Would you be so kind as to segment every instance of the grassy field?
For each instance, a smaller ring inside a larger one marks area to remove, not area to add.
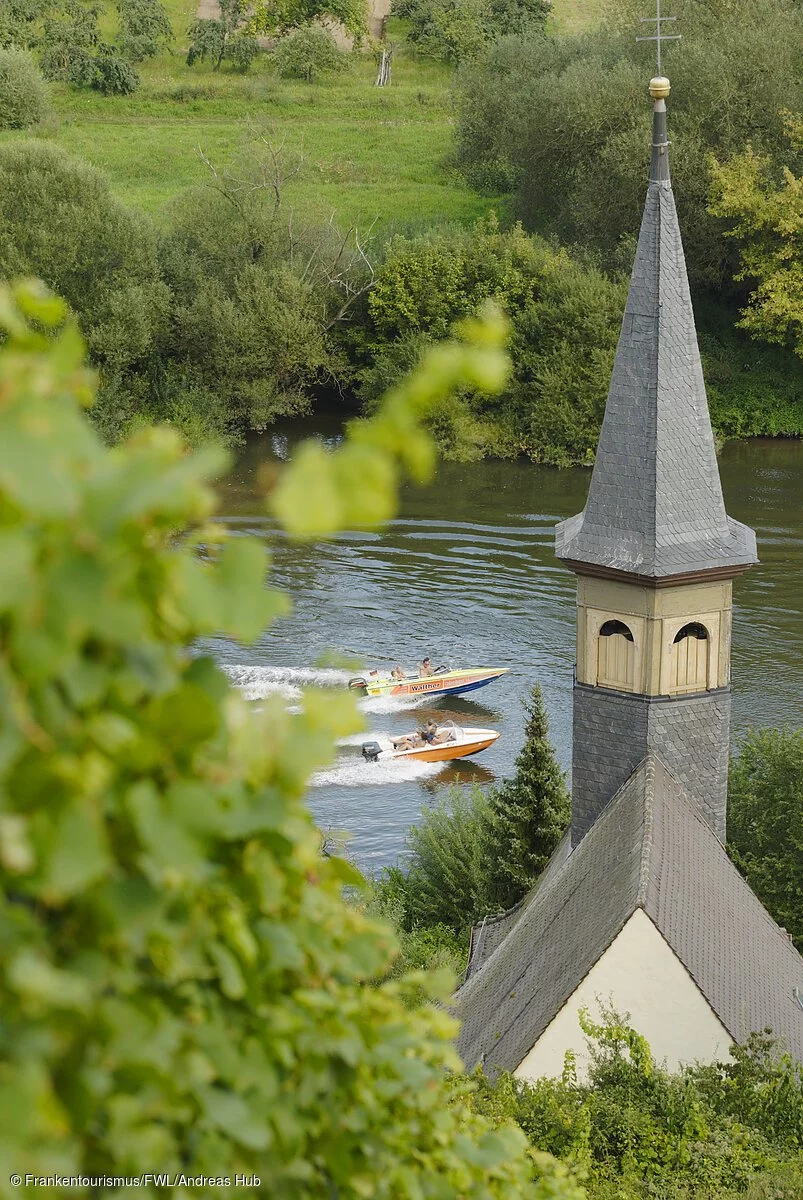
[[[606,0],[553,0],[552,25],[556,32],[568,34],[579,33],[600,23],[606,6]],[[648,5],[645,9],[645,15],[649,7]]]
[[[287,201],[306,215],[336,216],[339,222],[432,223],[445,220],[469,221],[499,205],[472,192],[449,164],[452,145],[451,72],[438,64],[397,50],[392,87],[375,88],[375,63],[372,55],[358,55],[352,71],[311,83],[279,80],[270,71],[267,56],[261,55],[247,76],[202,64],[188,67],[185,61],[186,30],[195,7],[184,0],[169,0],[176,36],[176,51],[141,65],[142,88],[131,97],[106,97],[65,87],[54,87],[54,117],[40,133],[105,170],[116,193],[127,202],[162,218],[169,200],[185,188],[203,180],[207,172],[198,155],[198,147],[220,167],[253,138],[254,125],[305,156],[305,167],[287,189]],[[24,135],[5,133],[1,140]]]
[[[187,29],[196,12],[197,0],[166,0],[176,37],[175,51],[141,65],[142,88],[131,97],[104,97],[92,92],[54,87],[54,117],[37,135],[49,138],[106,171],[118,196],[164,221],[171,198],[208,175],[198,150],[220,167],[254,140],[254,127],[306,156],[304,168],[286,189],[287,202],[308,216],[335,217],[340,223],[426,225],[448,220],[468,222],[503,204],[497,198],[477,196],[451,166],[453,119],[451,97],[452,71],[406,51],[391,21],[390,36],[397,44],[392,87],[376,89],[373,55],[359,55],[350,72],[310,84],[276,79],[264,54],[246,76],[200,64],[186,66]],[[574,31],[597,20],[604,0],[555,0],[554,28]],[[110,4],[102,20],[104,35],[114,37],[116,20]],[[1,142],[25,134],[1,133]]]

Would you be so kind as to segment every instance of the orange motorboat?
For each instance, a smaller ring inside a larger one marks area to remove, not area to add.
[[[366,761],[374,762],[396,760],[415,760],[425,762],[449,761],[478,753],[488,748],[500,737],[499,732],[490,729],[461,727],[449,721],[436,727],[431,721],[426,729],[378,741],[369,741],[362,744],[362,753]]]

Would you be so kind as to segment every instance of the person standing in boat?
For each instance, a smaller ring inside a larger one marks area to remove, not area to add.
[[[425,678],[433,676],[436,673],[432,667],[430,658],[427,656],[420,665],[419,670],[419,678]]]

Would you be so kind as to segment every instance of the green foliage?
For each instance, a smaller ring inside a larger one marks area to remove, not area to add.
[[[309,83],[320,74],[344,71],[351,65],[351,56],[340,48],[329,30],[319,25],[314,24],[291,30],[279,39],[271,53],[271,63],[279,76],[302,78]]]
[[[407,22],[406,39],[419,53],[453,64],[475,58],[485,46],[502,36],[513,34],[519,36],[524,32],[542,27],[552,8],[551,0],[397,0],[393,7],[393,13]]]
[[[0,49],[0,129],[23,129],[38,124],[49,112],[49,96],[46,84],[31,55],[25,51],[12,47]]]
[[[190,67],[197,61],[205,62],[208,57],[217,71],[224,59],[229,61],[234,69],[242,73],[247,72],[260,50],[259,43],[247,33],[250,7],[244,0],[221,0],[219,19],[197,19],[189,28],[190,45],[187,56],[187,63]]]
[[[417,949],[426,948],[428,936],[434,936],[433,954],[439,946],[444,926],[465,943],[471,926],[492,912],[510,907],[523,897],[537,880],[567,825],[570,813],[570,800],[565,781],[548,740],[547,716],[539,685],[535,686],[526,704],[525,743],[516,760],[514,777],[495,789],[450,789],[433,807],[425,810],[420,824],[411,828],[407,838],[408,852],[405,868],[387,868],[375,884],[375,901],[380,911],[394,922],[402,939],[411,936]]]
[[[322,18],[338,22],[359,41],[367,29],[367,0],[257,0],[251,9],[250,27],[253,31],[271,34],[281,34],[293,29],[307,26]]]
[[[799,950],[803,951],[803,788],[803,730],[750,730],[741,740],[730,767],[728,797],[728,849],[737,866],[777,922],[788,930]]]
[[[652,114],[645,86],[651,66],[646,50],[632,39],[644,7],[621,3],[611,12],[616,24],[580,37],[546,37],[529,34],[501,40],[461,75],[458,91],[458,156],[464,168],[479,185],[515,187],[519,210],[528,227],[595,250],[608,268],[629,267],[642,205]],[[672,171],[692,283],[718,290],[729,287],[736,268],[734,248],[724,235],[724,225],[708,211],[712,153],[721,160],[742,151],[751,138],[757,154],[768,155],[776,164],[785,160],[784,111],[803,108],[803,76],[798,52],[799,8],[794,0],[757,0],[741,9],[736,23],[731,3],[711,4],[704,0],[677,0],[673,9],[684,29],[681,49],[668,48],[667,69],[672,81],[670,108]]]
[[[59,6],[49,11],[44,22],[41,44],[41,67],[46,78],[56,81],[69,83],[78,88],[91,88],[105,95],[127,95],[137,90],[141,81],[134,67],[116,48],[102,40],[97,21],[103,9],[100,4],[85,5],[79,0],[60,0]]]
[[[295,716],[278,704],[257,712],[232,691],[213,661],[189,653],[197,638],[218,631],[250,641],[285,607],[283,597],[262,585],[267,560],[261,545],[207,524],[215,499],[209,483],[226,464],[219,450],[188,456],[174,432],[148,429],[119,449],[106,451],[80,411],[93,393],[75,326],[63,323],[64,305],[27,287],[0,294],[0,310],[8,335],[2,354],[0,517],[3,727],[0,761],[0,1063],[0,1152],[3,1195],[9,1172],[137,1175],[151,1159],[167,1172],[214,1176],[256,1173],[275,1200],[338,1194],[344,1200],[457,1200],[468,1195],[503,1200],[581,1200],[581,1193],[551,1159],[526,1153],[521,1132],[473,1114],[444,1074],[458,1064],[449,1042],[455,1026],[444,1012],[416,997],[435,988],[422,974],[365,987],[392,962],[392,933],[343,901],[342,885],[360,886],[358,873],[341,859],[321,857],[319,837],[301,800],[310,770],[331,759],[333,736],[354,728],[353,702],[309,694]],[[414,382],[396,398],[413,423],[422,384]],[[473,372],[479,346],[458,349]],[[375,444],[387,425],[363,434]],[[383,450],[397,456],[399,439]]]
[[[711,209],[714,215],[727,219],[732,224],[727,234],[738,242],[740,249],[740,271],[737,278],[751,281],[756,286],[740,324],[755,336],[774,343],[788,344],[803,358],[803,175],[796,176],[789,167],[784,166],[779,184],[777,163],[758,155],[749,147],[723,165],[712,163],[713,187]],[[790,146],[799,163],[803,150],[803,121],[789,118],[788,125]]]
[[[38,27],[46,11],[50,6],[50,0],[3,0],[0,10],[0,47],[12,46],[30,48],[36,44],[38,39]]]
[[[116,51],[113,47],[102,45],[94,60],[95,74],[92,87],[105,95],[128,95],[136,91],[140,83],[139,77],[130,60]]]
[[[561,1080],[542,1079],[530,1085],[503,1074],[493,1084],[479,1072],[471,1079],[477,1089],[469,1099],[475,1109],[493,1120],[515,1120],[533,1144],[574,1164],[584,1176],[590,1200],[703,1200],[735,1200],[739,1197],[779,1197],[783,1200],[799,1200],[801,1175],[800,1136],[803,1117],[803,1078],[800,1067],[775,1049],[766,1034],[753,1035],[745,1046],[731,1047],[732,1061],[706,1066],[690,1066],[672,1074],[655,1064],[646,1041],[615,1013],[606,1012],[600,1025],[583,1016],[581,1023],[589,1041],[588,1077],[580,1081],[574,1060],[569,1054]]]
[[[536,683],[526,703],[525,742],[515,762],[515,775],[490,792],[490,806],[485,855],[485,870],[489,877],[488,891],[496,907],[507,910],[525,896],[547,864],[570,820],[571,801],[564,774],[558,764],[548,736],[548,718],[540,687]]]
[[[116,0],[120,24],[118,38],[118,44],[122,53],[133,62],[138,62],[156,55],[162,49],[170,46],[174,39],[169,13],[161,0]]]
[[[70,156],[56,146],[45,141],[20,141],[0,146],[0,277],[38,276],[67,301],[77,315],[106,387],[124,378],[130,388],[132,376],[148,376],[167,329],[170,296],[160,276],[155,234],[148,221],[112,197],[106,178],[94,168]]]
[[[370,365],[363,370],[361,393],[368,407],[397,371],[402,371],[424,341],[440,337],[452,321],[492,296],[511,318],[514,373],[502,397],[489,404],[465,391],[432,417],[432,426],[443,452],[450,458],[474,458],[489,453],[512,455],[525,452],[532,460],[560,465],[592,462],[600,425],[624,302],[624,289],[592,268],[583,267],[567,253],[527,236],[520,227],[502,233],[493,219],[469,229],[444,229],[411,238],[392,238],[368,300]]]

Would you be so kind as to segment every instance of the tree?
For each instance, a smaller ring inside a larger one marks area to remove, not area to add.
[[[647,50],[632,39],[642,8],[622,3],[611,7],[609,24],[579,37],[548,37],[530,32],[495,42],[458,79],[458,158],[469,178],[482,188],[514,190],[517,210],[528,229],[557,236],[564,244],[588,246],[608,270],[629,270],[643,203],[651,117],[645,83],[653,69]],[[666,68],[673,84],[670,105],[671,166],[692,285],[730,294],[737,265],[733,242],[724,236],[724,223],[708,211],[712,153],[721,161],[743,151],[748,141],[777,165],[787,151],[783,113],[803,108],[803,80],[798,66],[799,6],[794,0],[756,0],[740,9],[740,21],[734,24],[732,4],[700,0],[678,0],[673,6],[684,40],[667,49]]]
[[[49,110],[49,98],[48,89],[32,57],[28,52],[12,47],[6,49],[0,47],[0,129],[22,129],[35,125],[43,119]]]
[[[779,182],[777,165],[768,158],[757,155],[749,145],[743,153],[722,164],[712,163],[713,178],[711,210],[714,215],[728,220],[730,227],[726,233],[740,245],[740,268],[737,278],[751,282],[754,289],[740,324],[755,336],[770,342],[790,345],[803,358],[803,176],[796,176],[787,165],[782,168]],[[787,127],[791,149],[798,154],[803,151],[803,121],[789,117]]]
[[[776,921],[788,930],[799,950],[803,951],[803,795],[803,730],[750,730],[741,741],[730,767],[728,797],[728,849],[735,863]]]
[[[321,18],[332,20],[340,24],[359,41],[367,27],[367,0],[256,0],[250,20],[250,28],[256,32],[261,32],[274,36],[298,27],[304,27]]]
[[[542,240],[529,237],[519,225],[503,233],[493,217],[469,229],[444,227],[413,238],[395,237],[389,241],[369,298],[368,362],[361,374],[361,395],[367,408],[426,340],[443,336],[453,320],[472,311],[488,297],[494,297],[511,317],[514,372],[503,396],[490,402],[465,394],[452,399],[430,420],[443,454],[465,461],[485,455],[510,456],[524,453],[536,461],[562,465],[593,462],[624,304],[624,287]]]
[[[422,54],[456,64],[476,57],[484,47],[505,35],[520,35],[529,29],[542,27],[552,8],[550,0],[400,0],[394,6],[394,14],[408,21],[407,40]]]
[[[108,180],[98,170],[48,141],[29,140],[0,145],[0,277],[38,276],[70,304],[89,343],[93,361],[100,370],[105,391],[123,381],[129,393],[136,395],[136,377],[150,375],[167,329],[170,297],[160,273],[155,230],[145,217],[114,198]]]
[[[50,0],[5,0],[0,9],[0,47],[32,48],[38,41],[38,26],[50,4]]]
[[[427,944],[427,932],[433,952],[444,946],[454,954],[455,947],[438,934],[442,926],[465,940],[472,925],[491,913],[513,905],[528,892],[547,863],[570,818],[570,796],[548,739],[547,717],[539,685],[535,686],[526,705],[525,743],[516,760],[514,777],[495,789],[450,789],[434,806],[424,811],[420,824],[411,827],[407,837],[406,864],[385,870],[374,885],[374,903],[401,929],[403,945],[416,954]]]
[[[43,73],[48,79],[97,90],[104,94],[129,94],[139,87],[139,76],[130,62],[119,53],[115,47],[103,41],[97,24],[103,7],[99,4],[84,5],[80,0],[59,0],[59,6],[48,12],[44,21],[41,43],[41,64]]]
[[[218,70],[225,58],[229,59],[237,70],[246,72],[259,51],[259,43],[245,31],[249,21],[251,9],[245,0],[221,0],[219,19],[198,19],[190,26],[189,35],[191,40],[186,62],[191,66],[197,61],[205,61],[208,56],[213,63],[213,69]]]
[[[0,409],[0,517],[3,731],[0,771],[0,1001],[3,1013],[0,1151],[4,1168],[20,1172],[125,1176],[142,1172],[143,1155],[155,1156],[164,1171],[199,1176],[259,1175],[262,1193],[278,1199],[338,1195],[343,1200],[484,1197],[515,1200],[580,1200],[581,1194],[551,1160],[526,1154],[521,1133],[473,1115],[446,1078],[455,1024],[442,1012],[416,998],[424,977],[367,986],[391,961],[393,934],[343,902],[342,885],[361,886],[358,874],[342,860],[320,854],[320,839],[301,800],[309,771],[332,757],[332,735],[354,727],[353,703],[309,694],[300,713],[250,710],[211,660],[191,652],[197,638],[218,631],[252,641],[285,604],[275,590],[263,586],[266,559],[258,542],[226,536],[206,522],[215,505],[211,481],[226,464],[220,450],[190,456],[170,430],[146,430],[121,449],[105,450],[81,411],[93,394],[76,329],[64,320],[64,304],[29,287],[2,292],[4,405]],[[375,422],[362,425],[339,456],[308,446],[275,493],[274,511],[311,536],[351,513],[365,524],[392,505],[395,488],[388,470],[404,464],[417,475],[432,465],[415,418],[427,401],[466,374],[498,387],[503,371],[498,328],[486,323],[473,331],[480,344],[445,345]],[[367,457],[376,465],[365,492],[356,492],[354,466]],[[208,1195],[208,1186],[191,1181],[186,1190]],[[412,460],[404,431],[420,451]]]
[[[133,62],[138,62],[154,56],[173,42],[174,37],[168,11],[161,0],[116,0],[120,25],[118,37],[118,44],[123,54]]]
[[[542,872],[568,825],[571,813],[571,801],[564,774],[558,764],[548,736],[548,718],[540,686],[536,683],[526,703],[525,742],[516,760],[514,777],[491,792],[485,854],[489,896],[499,908],[508,909],[526,895]]]
[[[351,57],[339,47],[331,32],[322,26],[312,24],[292,30],[279,39],[271,54],[271,62],[279,75],[302,78],[311,83],[316,75],[344,71],[351,64]]]

